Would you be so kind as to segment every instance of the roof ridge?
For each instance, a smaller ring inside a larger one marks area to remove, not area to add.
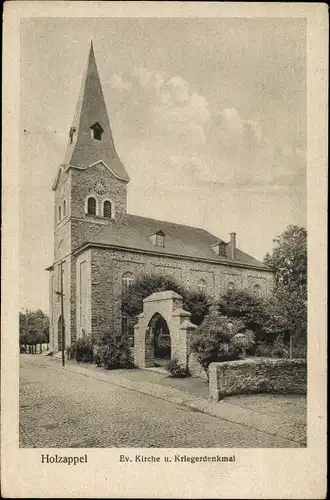
[[[150,220],[154,222],[169,224],[173,224],[179,226],[181,226],[187,228],[205,232],[215,237],[220,241],[225,241],[211,233],[207,230],[203,228],[192,226],[185,224],[179,223],[172,221],[166,221],[158,219],[155,219],[151,217],[147,217],[139,215],[133,214],[126,214],[130,217],[133,217],[145,219]]]

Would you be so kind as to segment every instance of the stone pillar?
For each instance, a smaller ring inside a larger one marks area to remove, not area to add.
[[[145,329],[143,329],[143,321],[144,315],[142,312],[138,317],[138,323],[134,325],[134,365],[141,368],[145,368],[145,352],[146,348],[145,335]]]
[[[189,347],[191,335],[197,327],[196,325],[192,323],[187,319],[181,324],[180,329],[181,333],[182,331],[182,339],[184,336],[185,340],[185,354],[184,352],[185,360],[184,365],[187,370],[189,370],[189,356],[190,352],[189,351]]]

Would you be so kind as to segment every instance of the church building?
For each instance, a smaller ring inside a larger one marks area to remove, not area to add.
[[[127,186],[130,179],[116,151],[92,45],[73,122],[68,134],[68,144],[63,163],[59,168],[53,186],[55,196],[54,217],[54,260],[49,269],[50,333],[51,345],[56,350],[61,350],[61,298],[59,294],[61,283],[61,262],[63,267],[63,314],[65,330],[65,343],[68,347],[74,339],[86,333],[91,333],[97,337],[109,327],[126,331],[131,319],[121,312],[121,293],[124,288],[129,287],[140,273],[157,273],[171,276],[191,290],[204,290],[207,294],[216,296],[230,287],[247,288],[256,293],[267,293],[273,285],[273,271],[263,263],[248,255],[236,247],[236,234],[232,232],[226,241],[202,229],[127,213]]]

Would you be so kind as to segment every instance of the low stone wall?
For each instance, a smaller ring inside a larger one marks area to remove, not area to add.
[[[211,363],[209,371],[209,390],[210,398],[217,401],[226,396],[238,394],[263,393],[302,394],[306,394],[307,390],[307,363],[305,359],[293,359],[253,358],[236,361]]]

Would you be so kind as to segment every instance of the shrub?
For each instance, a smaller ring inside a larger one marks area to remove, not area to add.
[[[85,335],[77,339],[72,343],[71,347],[67,347],[67,354],[69,359],[74,359],[78,362],[89,363],[93,362],[93,341],[91,335]]]
[[[102,366],[107,369],[124,368],[132,368],[133,364],[130,347],[129,337],[120,333],[109,330],[107,330],[94,348],[94,361],[98,366]]]
[[[259,357],[284,358],[289,358],[290,354],[288,345],[284,342],[283,335],[278,335],[272,343],[268,343],[262,342],[258,344],[256,350],[255,355]]]
[[[166,363],[166,370],[170,373],[172,377],[181,378],[183,378],[189,376],[189,371],[181,364],[180,364],[176,358],[173,358]]]
[[[254,343],[254,335],[252,331],[246,329],[242,321],[235,319],[230,319],[226,316],[222,316],[213,305],[210,309],[209,314],[197,329],[190,342],[190,349],[195,355],[198,362],[200,363],[208,377],[209,366],[211,362],[236,360],[245,357],[246,350],[251,348]]]

